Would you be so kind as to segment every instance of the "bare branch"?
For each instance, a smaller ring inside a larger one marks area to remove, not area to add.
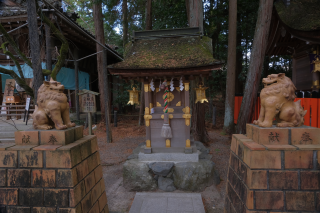
[[[22,71],[21,67],[19,63],[13,54],[9,51],[7,51],[7,47],[9,43],[10,42],[6,42],[1,45],[1,49],[2,49],[4,54],[10,57],[14,62],[18,69],[19,75],[20,73],[20,78],[23,80],[25,80],[24,75]]]
[[[27,85],[26,81],[21,79],[13,70],[8,70],[4,68],[1,68],[0,66],[0,73],[7,74],[11,76],[18,84],[20,86],[25,90],[25,92],[33,98],[34,98],[34,94],[32,88],[31,88]]]

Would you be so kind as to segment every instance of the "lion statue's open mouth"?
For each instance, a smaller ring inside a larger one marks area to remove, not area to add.
[[[303,125],[304,121],[304,116],[307,111],[304,111],[300,103],[300,101],[294,102],[295,98],[296,98],[295,93],[296,88],[290,79],[286,77],[284,73],[278,74],[272,74],[262,80],[264,87],[261,92],[260,96],[261,104],[261,108],[260,112],[259,119],[254,121],[254,124],[258,125],[261,127],[271,127],[275,117],[277,120],[277,126],[282,127],[295,127]]]

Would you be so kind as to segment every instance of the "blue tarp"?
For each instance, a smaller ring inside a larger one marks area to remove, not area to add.
[[[62,83],[64,85],[65,89],[75,90],[75,74],[74,69],[73,69],[62,67],[57,76],[57,81]],[[79,88],[80,90],[85,89],[89,90],[89,74],[85,72],[79,71],[78,73],[79,79]],[[28,65],[24,64],[25,65],[21,65],[22,70],[25,77],[26,78],[33,78],[33,70]],[[8,75],[2,74],[2,91],[4,91],[6,79],[12,79],[12,77]],[[20,76],[19,74],[16,66],[8,66],[10,65],[4,66],[0,65],[0,67],[11,70],[14,70],[15,73]],[[46,67],[46,65],[43,61],[42,66],[43,69],[47,68]],[[54,64],[53,67],[54,69]]]

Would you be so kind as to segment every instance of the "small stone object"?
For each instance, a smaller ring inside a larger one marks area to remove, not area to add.
[[[158,179],[158,185],[159,189],[160,189],[167,192],[171,192],[177,189],[174,187],[174,183],[172,179],[168,178],[167,178],[160,176]]]
[[[154,174],[162,176],[167,176],[171,170],[174,165],[174,163],[172,162],[154,162],[149,164],[149,168],[153,171]]]
[[[156,181],[153,176],[153,174],[149,172],[149,168],[147,164],[139,161],[135,159],[133,159],[125,162],[123,166],[123,180],[124,186],[127,190],[132,191],[146,191],[155,190],[157,187]]]
[[[214,163],[210,160],[199,160],[199,162],[185,162],[177,163],[175,164],[175,168],[173,172],[173,176],[174,184],[178,189],[189,191],[201,191],[212,184],[215,183],[216,185],[220,183],[220,179],[218,174],[217,173],[214,168]]]

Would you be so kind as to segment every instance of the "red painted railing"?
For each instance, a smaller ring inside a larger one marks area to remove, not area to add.
[[[316,127],[320,128],[320,99],[316,98],[296,98],[295,101],[301,100],[301,104],[304,109],[308,111],[307,112],[304,118],[305,122],[304,121],[304,125],[309,126]],[[236,96],[235,99],[234,120],[235,124],[237,121],[239,114],[242,100],[243,96]],[[260,98],[258,98],[256,103],[252,121],[258,119],[260,111]]]

